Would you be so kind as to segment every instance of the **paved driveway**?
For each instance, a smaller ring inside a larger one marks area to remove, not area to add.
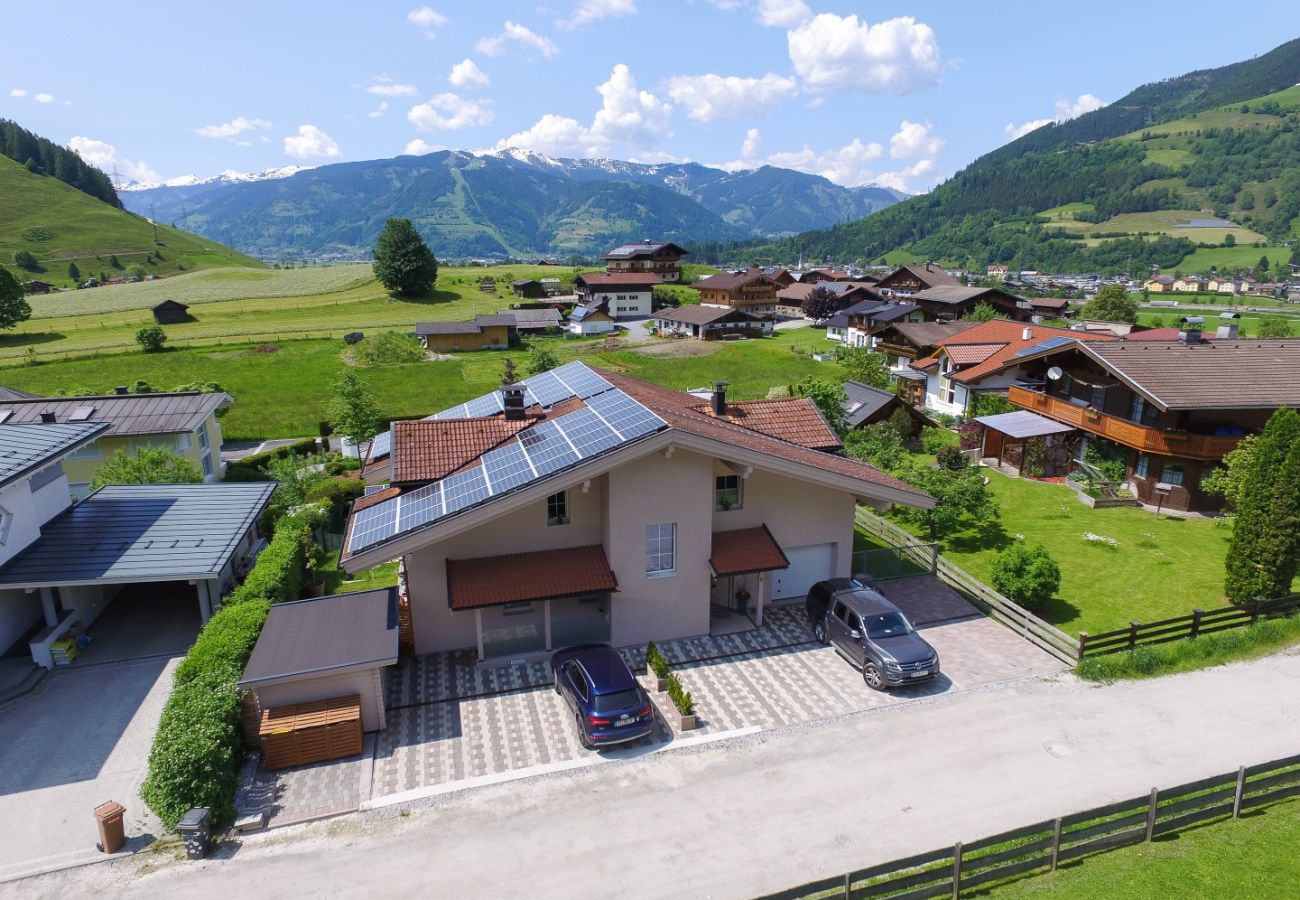
[[[170,690],[176,658],[156,658],[137,661],[71,668],[52,672],[31,693],[0,708],[0,822],[4,823],[0,852],[0,881],[26,874],[102,859],[95,847],[97,833],[92,809],[110,798],[127,806],[128,849],[140,849],[162,828],[137,795],[162,706]]]

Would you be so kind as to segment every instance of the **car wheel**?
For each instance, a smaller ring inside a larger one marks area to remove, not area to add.
[[[591,750],[595,749],[593,744],[588,737],[582,722],[581,715],[575,716],[575,724],[577,728],[580,743],[583,748],[587,750]]]
[[[826,627],[824,622],[817,622],[813,627],[813,634],[816,641],[820,644],[827,644],[827,634]]]
[[[867,686],[875,690],[883,690],[885,686],[884,680],[878,667],[875,663],[869,661],[864,664],[862,671],[863,679]]]

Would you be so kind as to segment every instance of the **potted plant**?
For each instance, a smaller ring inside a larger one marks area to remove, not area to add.
[[[657,693],[667,690],[669,675],[669,663],[655,644],[651,642],[647,645],[646,658],[647,674],[651,676],[655,681]]]
[[[668,675],[667,684],[667,692],[680,717],[680,731],[686,731],[696,729],[697,722],[692,695],[684,687],[676,674]]]

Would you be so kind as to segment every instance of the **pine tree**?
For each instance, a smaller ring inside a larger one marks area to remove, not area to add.
[[[75,283],[80,282],[81,276],[80,270],[75,263],[70,262],[67,271],[68,277]]]
[[[420,236],[409,219],[390,218],[378,238],[374,253],[373,269],[376,276],[389,292],[405,295],[417,295],[426,293],[432,290],[437,278],[438,265],[433,253]]]
[[[1283,475],[1300,471],[1295,451],[1300,442],[1300,413],[1282,408],[1273,415],[1255,444],[1249,467],[1242,477],[1237,500],[1237,510],[1225,568],[1225,593],[1233,603],[1243,603],[1257,598],[1278,596],[1287,592],[1296,569],[1297,539],[1294,526],[1299,476],[1287,480]]]

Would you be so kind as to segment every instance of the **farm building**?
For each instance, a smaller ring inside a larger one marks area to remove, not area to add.
[[[152,313],[154,320],[157,324],[177,324],[189,321],[188,306],[172,299],[167,299],[152,307]]]

